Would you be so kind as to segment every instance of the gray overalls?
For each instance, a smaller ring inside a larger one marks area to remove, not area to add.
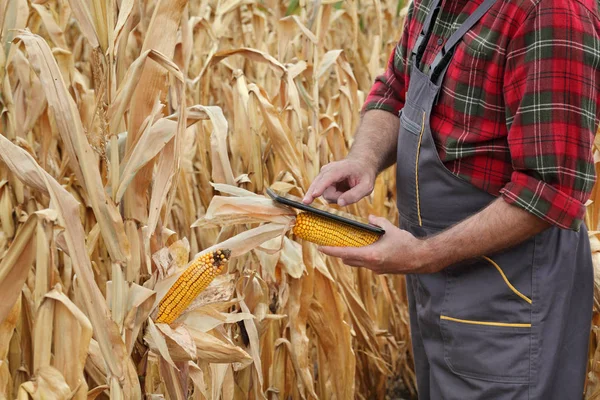
[[[518,399],[569,400],[582,398],[593,301],[593,269],[587,230],[583,225],[578,232],[553,227],[511,249],[447,268],[438,273],[407,276],[411,331],[419,396],[419,400]],[[450,38],[426,74],[419,70],[418,63],[427,40],[434,12],[430,12],[412,53],[411,75],[405,104],[400,113],[400,126],[397,155],[397,180],[400,227],[419,237],[431,235],[459,222],[490,204],[496,198],[451,173],[440,160],[432,135],[430,124],[432,106],[435,102],[454,48],[464,35],[495,2],[491,0],[483,3]],[[432,10],[440,6],[437,0]]]

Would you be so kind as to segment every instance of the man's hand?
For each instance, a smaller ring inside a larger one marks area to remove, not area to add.
[[[502,198],[498,198],[487,207],[461,222],[445,230],[424,239],[418,239],[409,233],[398,228],[384,218],[370,217],[370,222],[381,227],[386,231],[385,235],[372,245],[357,248],[345,247],[320,247],[319,250],[326,254],[340,258],[348,265],[368,268],[377,273],[434,273],[454,264],[486,255],[490,255],[518,244],[549,228],[550,224],[521,208],[507,203]]]
[[[376,176],[382,171],[395,163],[399,123],[399,119],[396,114],[382,110],[368,110],[363,116],[359,127],[356,133],[354,142],[347,157],[343,160],[324,165],[319,174],[308,189],[303,200],[304,204],[310,204],[318,197],[323,195],[325,199],[331,203],[337,202],[338,205],[343,206],[354,203],[358,201],[372,192]]]
[[[322,195],[328,202],[333,203],[337,202],[338,205],[343,206],[354,203],[368,195],[373,191],[377,171],[375,166],[371,165],[367,162],[354,158],[346,158],[346,159],[328,164],[322,167],[319,174],[312,183],[303,199],[303,203],[310,204],[316,198]]]
[[[378,274],[433,273],[440,269],[428,261],[426,248],[427,244],[424,240],[418,239],[408,232],[400,229],[384,218],[369,216],[369,222],[384,229],[386,233],[376,242],[371,245],[363,247],[319,247],[320,251],[328,255],[341,258],[344,263],[351,266],[368,268]]]

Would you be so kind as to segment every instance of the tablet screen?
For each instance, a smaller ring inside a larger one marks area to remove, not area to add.
[[[369,224],[366,219],[341,211],[326,206],[318,205],[309,205],[302,203],[302,199],[295,196],[268,188],[267,189],[267,194],[276,202],[298,209],[309,212],[344,223],[379,234],[384,234],[385,232],[382,228]]]

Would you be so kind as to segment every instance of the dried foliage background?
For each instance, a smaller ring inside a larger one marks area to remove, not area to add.
[[[382,71],[401,30],[405,6],[402,1],[256,0],[0,0],[0,349],[0,398],[111,399],[162,398],[222,399],[383,398],[398,379],[414,394],[403,277],[373,275],[368,270],[352,269],[318,254],[311,244],[296,242],[287,232],[294,216],[262,195],[266,185],[301,196],[322,165],[346,155],[359,120],[359,110],[375,76]],[[172,326],[154,323],[155,307],[187,263],[198,254],[219,247],[231,248],[234,256],[226,274],[219,277]],[[374,213],[397,221],[393,169],[379,176],[373,195],[348,210],[359,215]],[[600,335],[595,326],[590,348],[589,398],[599,397]],[[592,201],[587,225],[596,230],[599,210]],[[595,261],[599,262],[600,238],[592,231]]]

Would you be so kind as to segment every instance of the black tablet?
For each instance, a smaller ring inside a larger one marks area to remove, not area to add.
[[[380,235],[386,234],[382,228],[364,222],[360,222],[358,218],[350,214],[335,210],[330,212],[302,203],[300,199],[292,195],[276,191],[268,187],[265,192],[275,201],[282,204],[327,218],[339,222]]]

